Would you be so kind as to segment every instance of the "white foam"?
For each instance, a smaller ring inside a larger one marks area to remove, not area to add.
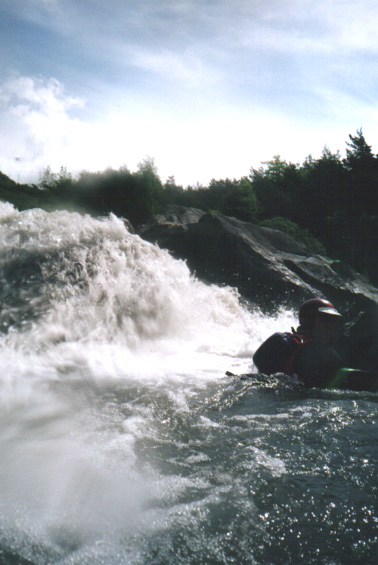
[[[192,276],[184,262],[174,260],[168,253],[128,232],[122,221],[114,217],[104,220],[63,212],[47,213],[39,209],[20,213],[9,206],[0,204],[2,249],[17,270],[17,261],[32,255],[39,268],[35,279],[33,268],[18,290],[20,301],[12,306],[15,319],[28,307],[38,304],[40,311],[35,318],[14,328],[0,338],[1,467],[0,474],[2,521],[19,525],[21,511],[24,529],[40,528],[39,539],[44,536],[59,547],[58,538],[75,529],[85,541],[108,527],[133,528],[143,513],[143,504],[156,485],[165,485],[158,495],[185,488],[184,482],[162,481],[155,469],[135,469],[136,444],[162,435],[165,423],[178,416],[189,417],[199,391],[213,390],[224,382],[226,369],[240,374],[251,369],[251,357],[260,342],[272,332],[287,329],[293,324],[293,314],[284,311],[275,319],[263,316],[258,310],[250,311],[241,305],[235,289],[205,285]],[[210,419],[202,416],[201,427],[219,427]],[[261,460],[263,464],[279,469],[277,461]],[[12,277],[6,287],[12,292]]]

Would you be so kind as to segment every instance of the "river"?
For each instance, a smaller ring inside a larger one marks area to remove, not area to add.
[[[282,310],[274,317],[264,316],[256,307],[242,303],[235,289],[206,285],[191,275],[185,263],[128,232],[123,222],[115,217],[97,219],[64,211],[49,213],[39,210],[19,212],[10,205],[0,202],[0,409],[0,564],[160,564],[281,564],[316,563],[337,565],[378,562],[378,394],[363,392],[304,390],[294,379],[256,375],[240,379],[240,375],[254,371],[250,357],[262,340],[275,331],[288,330],[295,322],[294,312]]]

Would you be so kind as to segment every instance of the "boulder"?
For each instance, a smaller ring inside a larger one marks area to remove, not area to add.
[[[322,296],[332,301],[342,312],[348,311],[351,316],[378,304],[378,290],[365,278],[341,262],[319,255],[311,255],[305,246],[284,233],[237,219],[213,213],[206,213],[201,210],[174,205],[168,206],[165,212],[154,217],[140,230],[139,235],[145,239],[169,250],[175,258],[186,260],[188,266],[200,279],[210,283],[223,284],[238,288],[241,296],[267,313],[272,313],[282,306],[296,308],[306,299],[316,296]]]

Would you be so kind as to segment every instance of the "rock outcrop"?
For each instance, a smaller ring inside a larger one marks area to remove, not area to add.
[[[174,257],[186,260],[189,268],[201,279],[211,283],[224,284],[237,287],[241,296],[267,312],[273,312],[280,306],[297,308],[303,300],[315,296],[323,296],[330,300],[343,311],[349,310],[350,315],[364,309],[378,306],[378,290],[361,275],[355,272],[347,265],[323,256],[314,256],[309,253],[305,246],[284,233],[233,218],[179,206],[169,206],[164,213],[156,216],[140,230],[141,237],[169,250]]]

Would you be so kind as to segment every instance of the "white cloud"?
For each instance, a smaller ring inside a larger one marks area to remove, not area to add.
[[[62,85],[55,79],[46,80],[27,77],[18,77],[6,82],[0,89],[0,110],[3,127],[0,133],[1,144],[3,149],[0,158],[0,168],[6,173],[14,177],[36,176],[39,170],[48,164],[55,164],[62,155],[62,149],[68,145],[80,123],[78,119],[70,117],[70,112],[74,109],[83,107],[84,103],[82,99],[70,96],[65,93]]]
[[[73,97],[66,94],[63,86],[60,82],[53,78],[46,81],[40,78],[36,79],[29,77],[17,77],[6,82],[0,90],[1,96],[3,101],[9,104],[8,109],[11,111],[23,107],[27,113],[34,109],[48,117],[52,117],[61,114],[65,114],[67,110],[76,107],[83,107],[85,101],[77,97]]]
[[[126,99],[121,110],[103,115],[96,122],[88,123],[70,113],[82,106],[84,101],[66,94],[62,85],[55,80],[33,79],[29,77],[19,77],[3,86],[0,92],[2,101],[1,116],[4,126],[1,131],[0,138],[4,150],[0,156],[0,170],[21,182],[36,180],[40,171],[49,164],[56,171],[63,165],[75,174],[82,170],[102,170],[109,166],[117,168],[125,163],[133,170],[146,155],[154,156],[163,180],[172,174],[183,184],[207,183],[212,177],[225,176],[241,176],[248,173],[250,162],[248,157],[253,148],[248,141],[249,133],[245,127],[245,119],[240,115],[234,117],[225,109],[220,108],[197,115],[172,113],[166,108],[149,107],[143,100],[133,106]]]
[[[306,132],[306,128],[272,112],[266,113],[259,107],[248,111],[220,103],[201,112],[171,111],[169,107],[148,106],[143,99],[136,103],[125,99],[121,109],[103,115],[94,122],[89,123],[71,114],[83,105],[83,101],[66,93],[62,85],[56,81],[20,77],[7,83],[1,90],[3,111],[1,117],[8,116],[0,135],[4,150],[0,157],[0,170],[21,182],[36,180],[40,171],[48,165],[57,171],[63,165],[74,174],[84,170],[103,170],[108,166],[118,168],[125,163],[132,171],[145,156],[149,155],[155,159],[162,180],[173,174],[181,184],[207,184],[212,178],[239,177],[248,174],[251,166],[257,167],[261,161],[269,159],[275,154],[281,154],[284,159],[297,161],[311,152],[320,153],[323,146],[329,139],[320,128],[316,131]]]
[[[205,183],[212,178],[247,175],[250,167],[277,154],[290,161],[301,161],[309,152],[319,156],[325,143],[333,150],[342,149],[348,134],[362,127],[369,143],[374,143],[375,105],[377,86],[377,11],[375,0],[365,0],[359,3],[342,0],[270,0],[263,2],[247,0],[160,0],[115,0],[108,4],[100,0],[30,0],[31,9],[23,10],[25,0],[4,0],[3,6],[17,14],[11,21],[22,22],[20,33],[30,24],[29,46],[33,46],[33,34],[46,32],[43,40],[50,56],[35,42],[36,48],[25,54],[23,64],[60,80],[22,76],[6,82],[0,90],[1,145],[0,170],[16,179],[27,180],[49,164],[56,170],[63,164],[74,173],[83,169],[100,170],[125,164],[132,169],[147,155],[154,157],[163,179],[172,174],[183,184]],[[76,92],[86,92],[87,102],[77,96]],[[12,62],[23,56],[18,51]]]

